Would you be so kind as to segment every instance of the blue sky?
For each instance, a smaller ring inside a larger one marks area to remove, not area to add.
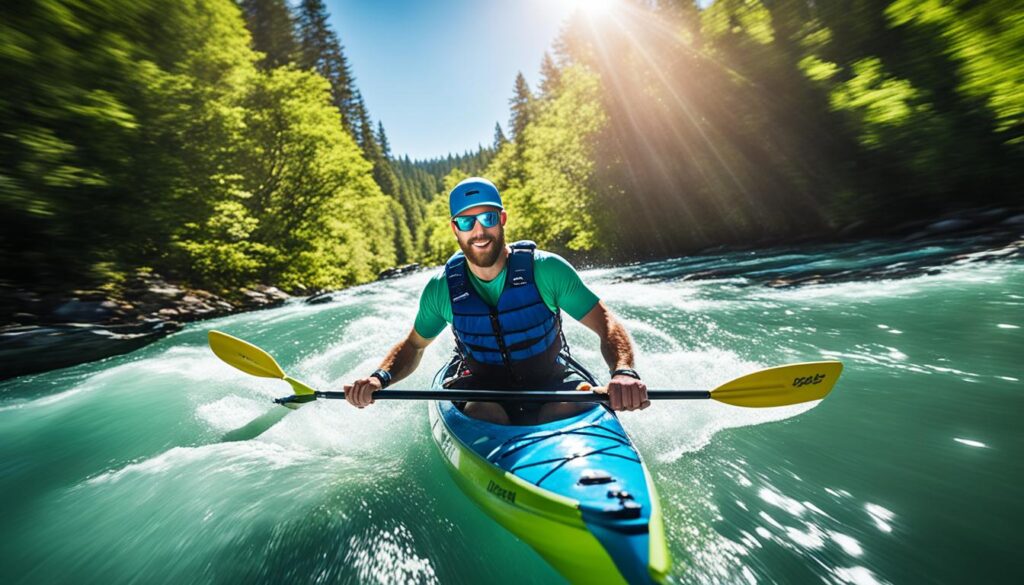
[[[533,88],[537,85],[542,54],[550,48],[564,20],[581,0],[326,0],[332,24],[338,34],[373,119],[383,121],[395,156],[407,154],[414,159],[457,153],[492,143],[495,121],[507,127],[508,105],[517,71],[522,71]]]

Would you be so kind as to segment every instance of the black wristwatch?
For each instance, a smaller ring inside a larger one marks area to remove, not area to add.
[[[378,379],[381,383],[382,389],[387,388],[390,384],[392,380],[392,375],[388,371],[381,369],[376,369],[370,376]]]
[[[618,375],[623,375],[631,377],[641,381],[641,376],[634,369],[628,368],[620,368],[622,369],[617,369],[611,372],[611,377],[614,377]]]

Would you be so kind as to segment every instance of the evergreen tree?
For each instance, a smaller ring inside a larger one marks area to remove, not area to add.
[[[391,154],[389,142],[386,136],[385,130],[381,120],[379,120],[377,129],[376,140],[379,146],[381,152],[381,156],[386,160],[391,160]]]
[[[495,126],[493,146],[494,150],[499,150],[508,141],[501,127],[499,122],[496,122]]]
[[[241,0],[240,5],[246,18],[247,26],[252,36],[252,47],[265,55],[260,61],[261,68],[269,69],[284,66],[293,61],[298,52],[291,14],[285,0]]]
[[[510,100],[511,109],[509,127],[512,140],[518,140],[522,132],[530,122],[531,119],[534,97],[522,73],[520,71],[516,76],[513,96]]]
[[[355,138],[368,160],[374,160],[377,149],[371,122],[360,91],[356,89],[351,114]]]
[[[560,81],[561,73],[551,56],[549,52],[545,52],[543,56],[541,67],[541,78],[540,89],[542,97],[546,98],[550,98],[554,96],[558,93]]]
[[[333,103],[340,111],[343,124],[350,134],[354,136],[356,127],[352,117],[356,93],[353,76],[342,46],[335,32],[331,29],[328,21],[329,15],[322,0],[302,0],[297,9],[296,26],[296,34],[298,38],[298,57],[297,62],[300,68],[314,70],[330,82]]]

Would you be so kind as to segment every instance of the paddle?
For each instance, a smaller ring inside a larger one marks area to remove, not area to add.
[[[791,405],[822,399],[831,391],[842,370],[842,363],[835,361],[823,361],[778,366],[757,371],[732,380],[711,390],[648,390],[649,400],[680,399],[710,399],[731,405],[747,407],[771,407]],[[283,379],[291,385],[296,394],[274,401],[294,409],[303,403],[319,399],[344,399],[344,392],[332,391],[318,391],[286,375],[273,358],[263,350],[249,343],[219,331],[211,330],[209,334],[209,344],[214,353],[225,362],[245,372],[256,376]],[[607,395],[602,393],[604,386],[588,391],[516,391],[449,389],[433,390],[384,390],[374,393],[374,399],[425,400],[521,401],[540,402],[607,402]]]

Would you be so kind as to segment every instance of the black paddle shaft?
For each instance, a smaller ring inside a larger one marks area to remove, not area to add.
[[[452,389],[448,390],[381,390],[373,394],[374,400],[439,400],[505,402],[608,402],[608,395],[590,392],[573,390],[565,391],[526,391]],[[706,390],[648,390],[649,400],[670,399],[711,399],[711,392]],[[318,391],[314,394],[294,395],[274,400],[277,404],[302,403],[320,399],[345,399],[345,393],[340,391]]]

